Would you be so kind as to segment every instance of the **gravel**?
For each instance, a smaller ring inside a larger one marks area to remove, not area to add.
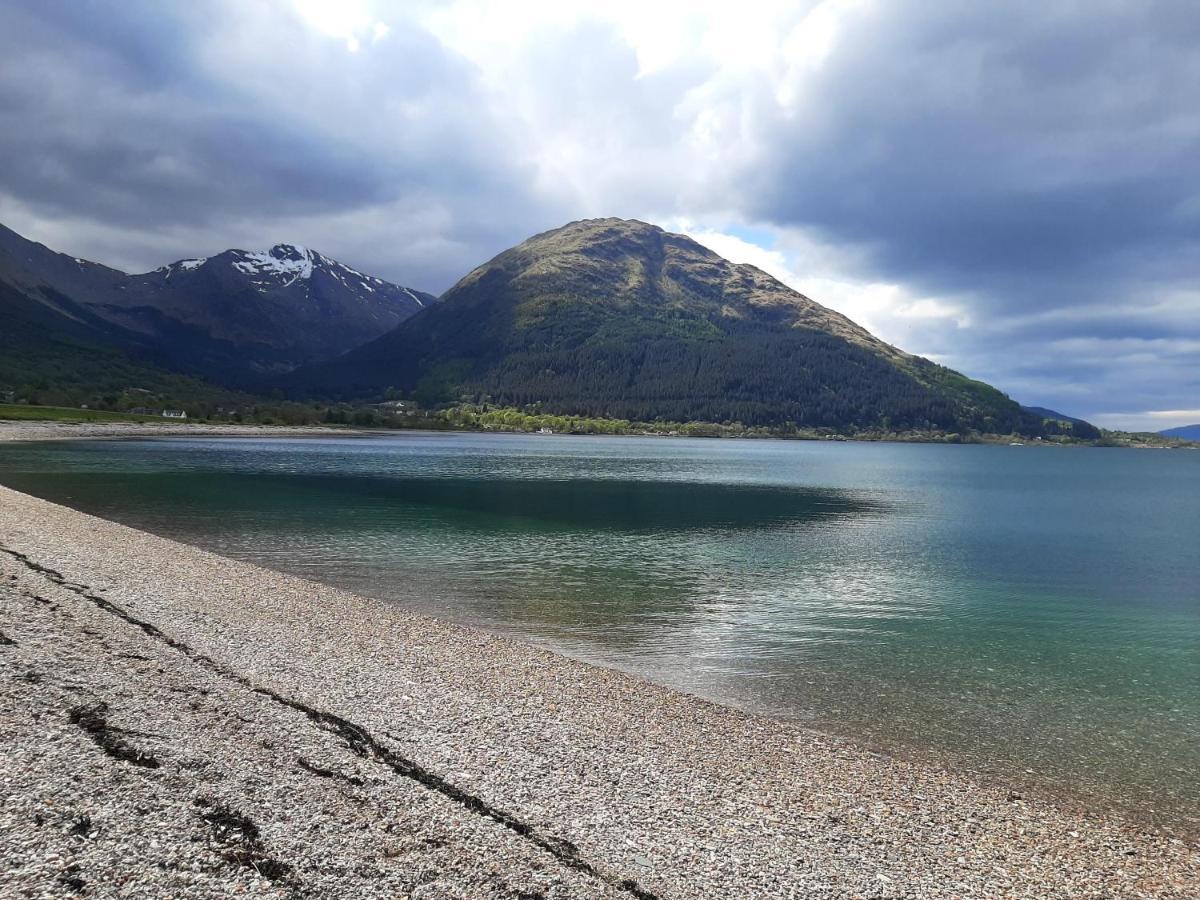
[[[0,488],[0,897],[696,897],[1200,897],[1200,846],[1102,814],[1083,814],[952,771],[880,755],[816,732],[718,706],[501,637],[415,615],[379,601],[224,558]]]

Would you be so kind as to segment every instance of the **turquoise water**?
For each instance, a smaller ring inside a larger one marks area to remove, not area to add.
[[[1192,832],[1200,818],[1200,453],[1062,448],[409,434],[347,439],[175,439],[0,446],[0,483],[270,567],[345,586],[444,617],[491,627],[700,695],[854,736],[882,749],[934,755],[1010,781],[1030,782],[1088,802],[1105,802]]]

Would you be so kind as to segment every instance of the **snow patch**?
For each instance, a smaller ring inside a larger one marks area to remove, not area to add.
[[[363,281],[368,280],[368,276],[348,266],[343,263],[337,262],[336,265],[345,271]]]
[[[189,271],[201,267],[207,260],[207,258],[196,258],[194,259],[188,259],[180,261],[177,265],[183,270]]]
[[[233,263],[234,268],[247,275],[258,276],[275,276],[281,279],[288,279],[281,285],[286,287],[301,279],[310,279],[313,268],[313,254],[305,247],[287,244],[279,244],[266,251],[239,251],[242,257],[240,261]]]
[[[325,257],[300,245],[278,244],[266,251],[233,251],[237,259],[231,264],[236,270],[250,277],[250,283],[264,292],[276,287],[288,287],[299,281],[309,282],[315,266],[319,266],[349,290],[362,289],[374,295],[379,288],[388,287],[388,282],[374,276],[369,276],[345,264]],[[421,308],[425,306],[424,301],[410,289],[397,286]],[[185,260],[180,267],[194,268],[207,260]]]

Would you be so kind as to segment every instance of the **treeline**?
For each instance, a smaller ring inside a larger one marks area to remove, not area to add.
[[[345,424],[360,427],[394,427],[396,417],[374,408],[289,401],[221,389],[188,377],[139,367],[117,353],[98,360],[112,364],[105,372],[97,371],[90,381],[75,375],[55,379],[52,372],[45,372],[30,380],[0,380],[0,404],[6,405],[12,417],[22,418],[21,409],[28,409],[31,418],[38,409],[48,407],[116,413],[140,418],[160,417],[163,410],[184,411],[190,421],[298,425]]]
[[[920,429],[849,428],[813,427],[788,422],[778,426],[748,425],[737,420],[720,422],[656,420],[643,421],[551,413],[536,403],[525,409],[466,403],[424,410],[411,402],[367,405],[259,401],[238,407],[176,406],[187,412],[189,422],[302,426],[340,426],[369,429],[490,431],[512,433],[546,433],[574,435],[642,435],[720,438],[771,438],[816,440],[900,441],[955,443],[1007,442],[1025,435]],[[157,411],[145,416],[143,406],[130,406],[128,400],[107,404],[103,397],[95,404],[62,403],[47,407],[26,402],[4,403],[6,394],[0,391],[0,419],[58,419],[80,421],[116,416],[142,421],[158,417]],[[1149,445],[1160,446],[1185,446],[1190,442],[1157,440],[1155,435],[1128,435],[1096,431],[1096,439],[1066,429],[1043,440],[1060,443],[1091,442],[1111,446]],[[151,409],[173,407],[158,402]]]
[[[647,337],[645,321],[627,334],[624,320],[610,320],[597,332],[578,342],[529,336],[524,347],[461,367],[438,367],[415,385],[414,395],[426,400],[481,402],[488,398],[500,407],[523,408],[538,402],[549,413],[631,421],[736,422],[768,427],[947,431],[1020,432],[1029,426],[1016,403],[994,389],[935,366],[920,372],[909,372],[865,348],[821,332],[794,328],[752,329],[735,322],[722,323],[726,335],[720,341],[680,341],[676,335]]]
[[[706,437],[785,438],[819,440],[887,440],[959,443],[978,442],[986,436],[975,433],[921,430],[891,430],[876,428],[840,430],[828,427],[808,427],[789,422],[778,426],[748,425],[738,421],[717,422],[656,420],[644,421],[557,414],[543,411],[537,403],[524,410],[485,404],[460,404],[444,409],[427,411],[404,419],[399,427],[427,427],[434,421],[455,429],[528,433],[642,435]]]

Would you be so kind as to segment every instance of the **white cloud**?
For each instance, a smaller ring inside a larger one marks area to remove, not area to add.
[[[861,278],[857,263],[860,253],[830,245],[796,231],[790,231],[781,239],[776,229],[756,228],[754,233],[772,241],[772,246],[764,246],[730,233],[700,227],[685,218],[664,224],[670,229],[682,232],[731,261],[754,265],[806,296],[847,316],[884,340],[909,351],[940,359],[946,355],[947,347],[940,335],[971,327],[967,311],[950,299],[915,295],[900,284],[877,282]]]
[[[376,43],[386,37],[390,29],[386,23],[376,18],[373,5],[363,0],[291,0],[294,11],[307,26],[319,33],[343,41],[350,53],[357,53],[362,47],[364,41],[370,44]]]

